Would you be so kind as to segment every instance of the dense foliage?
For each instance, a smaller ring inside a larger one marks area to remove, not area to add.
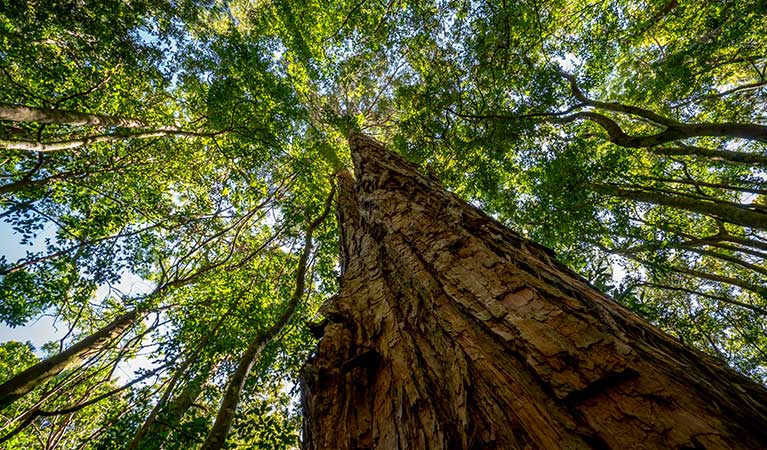
[[[189,448],[199,442],[212,449],[218,431],[229,448],[290,448],[298,445],[300,420],[295,400],[296,375],[315,343],[310,329],[319,305],[337,290],[337,229],[328,205],[333,173],[349,163],[345,134],[353,127],[376,137],[417,163],[430,175],[527,237],[554,249],[564,262],[619,301],[683,341],[718,356],[756,381],[767,381],[767,78],[767,1],[679,2],[675,0],[529,1],[275,0],[2,1],[0,7],[0,218],[14,234],[3,236],[4,254],[23,248],[24,258],[0,257],[0,321],[21,328],[42,316],[53,317],[65,332],[40,350],[9,339],[0,348],[0,384],[112,324],[120,326],[93,345],[67,357],[55,374],[41,374],[17,400],[1,404],[0,439],[7,448]],[[233,417],[214,416],[232,399],[237,410]]]

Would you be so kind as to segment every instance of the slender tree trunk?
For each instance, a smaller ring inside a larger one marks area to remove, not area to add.
[[[183,430],[183,427],[179,427],[184,417],[201,393],[210,375],[210,365],[196,374],[192,379],[187,381],[182,390],[171,400],[165,404],[159,412],[147,419],[142,427],[146,426],[147,430],[139,431],[127,448],[152,449],[160,447],[162,443],[166,441],[173,430]],[[142,435],[138,436],[140,431]]]
[[[218,450],[224,447],[226,438],[231,426],[242,391],[253,367],[264,348],[282,333],[293,317],[304,293],[306,282],[305,277],[310,254],[313,246],[313,234],[316,229],[324,220],[330,211],[335,190],[332,188],[323,210],[318,217],[309,224],[307,228],[304,246],[298,262],[294,291],[283,312],[272,326],[256,335],[243,353],[235,370],[230,377],[225,388],[223,398],[213,425],[200,450]]]
[[[611,185],[591,183],[587,187],[599,193],[631,200],[676,208],[709,216],[727,222],[757,229],[767,230],[767,214],[749,209],[743,206],[731,203],[713,201],[670,194],[648,190],[630,189]]]
[[[210,333],[204,335],[196,347],[193,353],[188,356],[176,370],[169,381],[165,390],[155,406],[153,408],[145,421],[138,429],[133,438],[127,446],[125,450],[134,450],[138,448],[143,438],[152,428],[160,412],[166,405],[177,384],[195,363],[200,353],[208,344],[211,335],[215,335],[223,322],[225,315],[218,320],[216,325]]]
[[[743,164],[767,166],[767,156],[754,153],[723,150],[718,150],[692,146],[681,146],[677,147],[652,147],[650,151],[658,155],[670,156],[683,155],[687,155],[695,157],[706,158],[715,161],[726,161]]]
[[[0,410],[4,409],[18,399],[55,376],[62,371],[80,361],[90,353],[100,350],[104,346],[121,335],[133,324],[137,317],[137,310],[132,310],[116,318],[106,326],[63,351],[38,363],[19,373],[7,381],[0,385]]]
[[[199,373],[185,385],[184,389],[168,404],[166,410],[161,415],[165,423],[177,424],[181,423],[185,416],[199,396],[203,389],[210,375],[210,367]],[[167,429],[167,425],[155,422],[155,432],[159,433],[163,432]]]
[[[0,120],[16,122],[35,122],[45,124],[52,124],[78,126],[88,126],[134,128],[146,128],[151,126],[144,121],[139,119],[88,113],[76,111],[46,108],[41,108],[23,105],[15,105],[4,103],[0,103]]]
[[[342,282],[339,296],[322,308],[328,321],[317,351],[303,372],[304,442],[305,449],[610,449],[654,448],[663,449],[754,449],[767,447],[767,390],[698,351],[687,348],[600,293],[581,278],[551,259],[549,251],[520,237],[418,173],[413,167],[369,138],[354,133],[350,140],[357,178],[339,182],[339,225],[341,229]]]
[[[178,137],[213,137],[223,132],[204,133],[185,131],[178,129],[167,129],[159,128],[157,129],[144,132],[107,134],[70,139],[58,141],[45,142],[10,140],[0,139],[0,148],[12,150],[20,150],[43,153],[71,149],[84,146],[107,142],[118,142],[131,139],[138,140],[173,136]]]

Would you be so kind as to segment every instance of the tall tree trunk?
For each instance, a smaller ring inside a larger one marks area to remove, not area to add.
[[[767,447],[767,390],[703,354],[680,344],[593,288],[586,281],[551,259],[549,251],[520,237],[418,173],[413,167],[369,138],[355,133],[350,139],[357,180],[341,179],[339,191],[339,223],[341,230],[342,281],[339,296],[322,308],[328,320],[317,351],[303,372],[304,447],[308,449],[624,449],[639,448],[751,449]]]
[[[195,377],[186,384],[184,388],[168,405],[162,416],[164,424],[155,423],[156,427],[156,433],[161,433],[165,431],[168,423],[173,424],[180,424],[190,409],[201,393],[210,375],[212,367],[207,367],[196,375]]]
[[[0,385],[0,411],[16,400],[52,378],[65,369],[81,361],[89,354],[99,350],[109,343],[123,334],[137,319],[138,311],[134,309],[116,318],[104,327],[63,351],[40,362],[17,374],[13,377]]]
[[[192,379],[187,381],[181,392],[176,394],[175,398],[163,405],[162,410],[149,420],[143,422],[147,429],[142,436],[134,436],[135,445],[131,441],[132,448],[149,449],[157,448],[168,439],[169,435],[177,430],[183,430],[182,422],[187,413],[200,395],[211,373],[211,367],[207,366],[197,373]],[[130,444],[126,449],[131,448]]]
[[[180,364],[169,381],[163,393],[149,414],[147,418],[139,428],[133,438],[126,447],[126,450],[135,450],[139,445],[147,433],[151,430],[161,411],[165,408],[168,401],[176,386],[183,377],[188,375],[189,369],[194,366],[201,351],[207,346],[211,336],[215,336],[219,328],[227,314],[224,314],[217,322],[211,332],[204,335],[196,346],[194,351]]]

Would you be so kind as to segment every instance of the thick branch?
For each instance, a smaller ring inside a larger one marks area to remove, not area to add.
[[[737,257],[714,251],[696,248],[684,247],[689,251],[697,253],[701,255],[707,256],[738,265],[747,269],[753,271],[767,277],[767,269],[758,265],[743,260]]]
[[[748,309],[757,313],[767,316],[767,310],[758,306],[751,305],[746,303],[731,299],[727,297],[705,293],[691,289],[686,288],[655,283],[639,283],[638,286],[643,286],[653,288],[668,290],[677,291],[700,296],[725,303],[731,304],[743,308]]]
[[[608,140],[617,145],[630,148],[654,147],[681,139],[706,136],[713,137],[719,137],[740,138],[750,140],[767,141],[767,126],[755,124],[747,124],[730,122],[716,123],[682,124],[668,127],[663,131],[657,134],[642,136],[633,136],[626,134],[614,120],[602,114],[591,111],[583,111],[559,118],[550,118],[549,121],[557,123],[567,123],[579,120],[586,120],[596,123],[608,133]]]
[[[561,75],[568,80],[573,96],[582,103],[597,109],[640,117],[663,128],[662,132],[653,135],[643,136],[628,136],[615,121],[601,114],[591,111],[580,112],[551,121],[567,123],[576,120],[587,120],[595,122],[608,132],[608,139],[617,145],[636,148],[643,147],[650,147],[681,139],[704,136],[739,138],[751,140],[767,141],[767,126],[755,124],[735,123],[734,122],[685,124],[643,108],[615,102],[604,102],[590,99],[581,91],[574,76],[560,71]]]
[[[708,280],[737,287],[756,294],[763,298],[767,299],[767,288],[753,284],[737,278],[705,272],[686,267],[670,266],[669,270],[701,279]],[[618,249],[610,248],[599,244],[595,244],[603,250],[609,253],[622,256],[628,259],[633,260],[643,265],[652,267],[652,264],[643,259],[638,257],[632,253],[624,252]]]
[[[0,386],[0,411],[35,388],[53,377],[60,372],[76,363],[89,353],[99,349],[109,342],[123,334],[134,322],[138,316],[138,311],[134,309],[117,317],[106,326],[65,350],[40,362],[17,374]]]
[[[727,284],[738,287],[745,290],[756,294],[765,299],[767,299],[767,288],[750,283],[737,278],[714,274],[684,267],[669,267],[672,271],[700,278],[718,282],[723,284]]]
[[[767,190],[726,184],[718,183],[713,183],[695,180],[692,179],[688,180],[668,178],[656,177],[649,176],[644,178],[648,180],[672,184],[681,184],[690,185],[698,187],[704,187],[750,193],[761,195],[767,195]]]

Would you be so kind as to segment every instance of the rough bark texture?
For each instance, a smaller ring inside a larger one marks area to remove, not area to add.
[[[550,252],[520,237],[423,176],[402,159],[360,134],[350,138],[357,182],[346,176],[339,181],[339,222],[341,230],[342,281],[339,295],[322,308],[328,320],[316,353],[303,372],[304,444],[305,449],[671,449],[767,449],[767,391],[709,357],[681,345],[599,292],[551,258]]]

